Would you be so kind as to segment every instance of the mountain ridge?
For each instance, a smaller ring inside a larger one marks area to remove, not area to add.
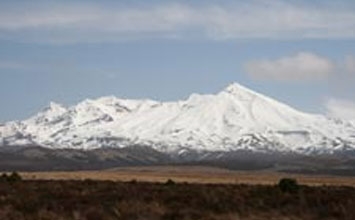
[[[355,149],[355,127],[352,123],[316,114],[304,113],[269,97],[245,87],[237,83],[232,83],[217,94],[193,94],[186,99],[174,102],[162,102],[146,99],[142,100],[120,99],[113,96],[102,97],[97,99],[87,99],[75,105],[68,107],[52,102],[40,112],[26,120],[8,122],[0,125],[0,146],[17,146],[36,145],[53,149],[79,149],[89,150],[101,148],[121,148],[133,145],[141,145],[150,146],[160,152],[175,154],[182,154],[187,151],[215,152],[220,151],[225,152],[241,150],[247,150],[257,152],[290,152],[304,154],[331,154],[337,152]]]

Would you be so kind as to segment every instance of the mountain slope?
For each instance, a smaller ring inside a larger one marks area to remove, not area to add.
[[[188,151],[205,152],[227,152],[241,150],[246,150],[256,152],[291,152],[305,154],[331,154],[355,149],[355,127],[351,123],[318,115],[303,113],[263,95],[253,91],[238,84],[234,83],[215,95],[205,95],[193,94],[186,100],[174,102],[160,102],[149,100],[126,100],[113,97],[105,97],[94,100],[86,100],[68,108],[52,103],[36,115],[24,121],[10,122],[0,125],[0,146],[40,146],[53,149],[62,148],[80,149],[119,148],[135,145],[150,146],[160,152],[182,155]]]

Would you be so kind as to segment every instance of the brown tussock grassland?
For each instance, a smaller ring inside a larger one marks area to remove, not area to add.
[[[154,166],[150,167],[130,167],[96,171],[64,171],[42,172],[22,172],[21,175],[24,179],[31,180],[83,180],[87,179],[96,180],[125,181],[129,181],[133,179],[138,181],[149,182],[166,182],[169,178],[177,182],[224,184],[255,184],[272,185],[278,183],[279,180],[284,177],[288,177],[296,179],[300,184],[314,186],[326,185],[345,186],[355,186],[355,177],[323,175],[314,175],[296,174],[282,173],[270,171],[235,171],[219,168],[195,166]]]

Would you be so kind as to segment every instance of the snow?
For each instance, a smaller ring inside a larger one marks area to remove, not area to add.
[[[10,122],[0,125],[0,145],[26,145],[35,143],[50,148],[62,148],[91,149],[103,147],[123,147],[135,144],[147,144],[160,151],[167,152],[184,152],[188,149],[208,151],[229,151],[241,149],[247,149],[257,151],[290,151],[302,153],[317,152],[333,152],[345,146],[355,148],[355,126],[351,123],[319,115],[304,113],[266,96],[251,90],[237,83],[233,83],[219,93],[206,95],[192,94],[188,99],[175,102],[161,102],[150,100],[136,100],[122,99],[112,96],[103,97],[95,100],[87,99],[73,106],[67,108],[52,102],[48,107],[29,119],[19,122]]]

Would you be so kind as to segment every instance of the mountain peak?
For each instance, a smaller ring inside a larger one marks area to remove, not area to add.
[[[67,109],[60,104],[52,101],[51,101],[48,106],[45,110],[49,111],[60,112],[64,111]]]
[[[63,114],[64,114],[67,112],[67,108],[64,107],[60,104],[54,102],[50,102],[48,106],[43,109],[35,115],[27,120],[28,123],[34,123],[35,125],[44,124],[49,122]]]
[[[234,82],[233,82],[220,92],[220,94],[224,94],[226,93],[238,98],[242,100],[248,100],[256,96],[263,97],[265,97],[264,96],[242,85],[238,83]]]
[[[255,93],[254,91],[238,83],[234,82],[230,84],[222,91],[226,92],[231,93]]]

